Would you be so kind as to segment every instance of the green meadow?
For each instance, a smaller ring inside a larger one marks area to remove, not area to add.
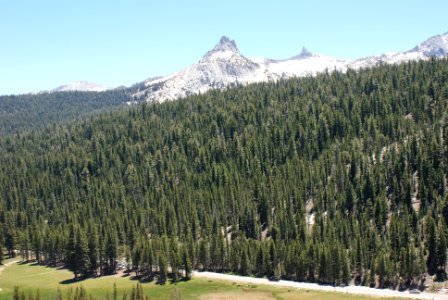
[[[107,293],[112,299],[113,287],[115,283],[118,293],[118,298],[120,300],[125,290],[129,295],[130,290],[139,282],[130,276],[114,275],[88,279],[72,283],[73,274],[65,269],[47,267],[30,263],[13,262],[7,260],[0,273],[0,300],[12,299],[14,287],[19,286],[27,295],[31,290],[34,294],[38,288],[42,299],[55,299],[57,287],[61,288],[62,296],[65,296],[70,288],[75,289],[81,285],[86,288],[88,293],[98,298],[107,298]],[[152,299],[171,299],[179,296],[183,299],[242,299],[246,300],[259,299],[288,299],[313,300],[317,299],[328,300],[357,299],[378,299],[373,297],[335,293],[330,293],[307,290],[292,289],[272,287],[265,285],[238,284],[233,282],[202,279],[197,278],[186,282],[168,283],[161,285],[155,284],[154,282],[142,283],[144,293]]]

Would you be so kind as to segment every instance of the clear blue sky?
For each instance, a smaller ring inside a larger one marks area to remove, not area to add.
[[[206,51],[214,46],[223,34],[235,40],[243,55],[274,58],[287,58],[299,53],[303,45],[313,52],[341,58],[354,58],[387,52],[408,50],[432,35],[448,32],[448,1],[382,0],[369,1],[357,0],[340,0],[336,1],[310,0],[304,1],[270,0],[180,1],[168,0],[126,1],[64,0],[52,1],[0,0],[0,94],[23,93],[49,89],[78,80],[86,80],[111,86],[130,85],[150,77],[170,74],[198,61]]]

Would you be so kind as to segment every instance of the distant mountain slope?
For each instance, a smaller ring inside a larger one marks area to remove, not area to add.
[[[348,69],[356,69],[375,66],[379,63],[399,63],[404,61],[421,59],[425,60],[431,57],[445,57],[448,52],[448,33],[430,38],[409,51],[388,53],[380,55],[352,60],[344,60],[312,53],[305,49],[300,54],[285,60],[263,59],[253,59],[242,56],[235,42],[224,36],[214,48],[206,53],[199,62],[179,72],[167,76],[145,81],[143,87],[133,96],[148,101],[160,101],[171,100],[193,94],[202,93],[213,88],[222,88],[234,85],[276,80],[296,76],[300,77],[314,74],[328,70],[335,70],[344,72]]]
[[[86,81],[75,81],[75,82],[65,85],[60,86],[52,90],[53,92],[72,91],[80,91],[99,92],[104,91],[112,89],[112,88]]]
[[[82,92],[78,91],[64,92],[58,92],[4,96],[0,96],[0,135],[3,135],[27,129],[34,129],[54,123],[59,123],[71,120],[95,113],[101,112],[122,106],[130,99],[129,91],[121,89],[101,92]]]

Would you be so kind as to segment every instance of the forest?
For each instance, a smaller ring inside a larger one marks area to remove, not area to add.
[[[448,163],[448,59],[433,60],[381,66],[357,71],[328,72],[315,76],[248,85],[221,91],[217,90],[171,102],[144,104],[126,110],[109,112],[65,124],[53,124],[35,131],[20,132],[0,137],[0,250],[7,256],[22,255],[25,259],[52,266],[66,266],[77,279],[113,273],[122,266],[140,278],[162,282],[190,277],[192,269],[332,284],[357,284],[374,287],[413,287],[423,285],[425,273],[443,281],[446,276],[448,204],[447,185]]]
[[[122,109],[127,101],[131,99],[130,93],[132,89],[118,89],[101,92],[83,92],[79,91],[55,92],[45,92],[32,94],[12,95],[8,95],[0,96],[0,135],[5,135],[17,132],[41,128],[53,124],[65,123],[71,121],[118,108]]]

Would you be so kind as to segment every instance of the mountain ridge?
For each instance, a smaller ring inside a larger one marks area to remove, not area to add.
[[[329,70],[335,70],[344,72],[350,69],[357,70],[361,68],[371,67],[381,63],[393,64],[411,60],[426,59],[433,57],[445,57],[448,53],[448,32],[427,39],[413,48],[403,52],[394,52],[354,59],[340,59],[320,54],[314,54],[304,47],[299,54],[283,60],[266,58],[250,58],[241,54],[235,41],[223,35],[218,43],[210,50],[196,63],[178,72],[173,73],[167,76],[147,80],[142,83],[144,87],[132,95],[136,98],[150,102],[155,101],[161,102],[184,97],[189,95],[203,93],[210,89],[217,88],[222,89],[233,85],[272,81],[296,76],[300,77],[312,75]]]

